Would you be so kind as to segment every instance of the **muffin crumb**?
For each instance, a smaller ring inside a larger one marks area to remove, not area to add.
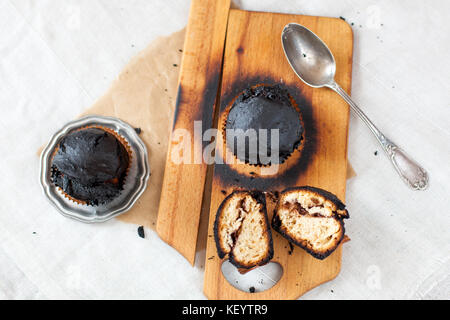
[[[137,230],[138,232],[139,237],[144,238],[145,238],[144,226],[143,228],[143,226],[139,226]]]

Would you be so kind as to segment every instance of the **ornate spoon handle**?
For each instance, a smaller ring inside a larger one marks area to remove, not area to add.
[[[404,182],[410,187],[415,190],[424,190],[428,185],[428,175],[426,171],[400,148],[381,133],[381,132],[355,103],[351,98],[336,82],[328,86],[336,92],[349,104],[351,108],[363,121],[369,128],[375,136],[381,145],[394,166],[396,170]]]

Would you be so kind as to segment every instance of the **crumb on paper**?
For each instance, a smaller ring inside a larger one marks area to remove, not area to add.
[[[143,228],[143,226],[139,226],[138,229],[138,233],[139,237],[144,238],[145,238],[144,226]]]

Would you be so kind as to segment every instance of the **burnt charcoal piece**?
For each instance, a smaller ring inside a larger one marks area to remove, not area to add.
[[[271,86],[262,85],[247,89],[240,95],[236,99],[232,105],[228,113],[225,126],[226,131],[225,136],[227,145],[237,158],[248,164],[259,165],[282,164],[302,142],[304,130],[301,115],[294,105],[295,103],[293,99],[289,94],[287,90],[279,85]],[[276,143],[271,141],[271,130],[279,129],[279,139],[278,148],[276,148]],[[251,131],[255,140],[250,141]],[[260,134],[260,129],[268,130],[264,133]],[[273,155],[271,153],[272,147],[277,154]]]
[[[273,248],[272,237],[266,209],[265,196],[261,192],[235,191],[226,198],[222,203],[217,212],[214,227],[214,233],[218,254],[221,259],[228,255],[230,262],[238,268],[249,269],[266,264],[273,258]]]
[[[344,224],[343,220],[349,217],[349,216],[344,204],[334,195],[322,189],[310,187],[296,187],[287,189],[281,193],[272,221],[272,226],[274,230],[278,232],[287,239],[305,250],[316,258],[323,259],[329,256],[338,246],[344,238],[345,232]]]
[[[294,247],[290,241],[289,243],[289,248],[290,248],[288,252],[289,255],[293,255],[292,254],[294,250]]]
[[[138,230],[138,234],[140,238],[145,238],[145,233],[144,228],[143,226],[139,226],[137,232]]]
[[[99,128],[86,128],[67,134],[59,143],[57,151],[52,160],[51,173],[51,177],[54,184],[62,189],[63,192],[74,199],[93,206],[104,204],[111,201],[118,196],[123,188],[125,178],[130,162],[130,156],[122,143],[112,134]]]

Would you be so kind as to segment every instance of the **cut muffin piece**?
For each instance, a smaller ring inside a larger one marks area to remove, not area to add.
[[[224,200],[217,211],[214,227],[214,233],[218,254],[221,259],[228,255],[230,262],[238,268],[250,269],[265,264],[271,260],[273,256],[273,246],[271,233],[268,219],[264,194],[256,191],[252,192],[246,191],[235,191]]]
[[[314,257],[320,259],[324,259],[330,255],[338,246],[344,238],[345,232],[343,219],[350,217],[344,205],[336,196],[329,192],[318,188],[310,187],[295,187],[284,190],[281,194],[272,221],[272,228],[278,232],[290,241],[304,249]]]

